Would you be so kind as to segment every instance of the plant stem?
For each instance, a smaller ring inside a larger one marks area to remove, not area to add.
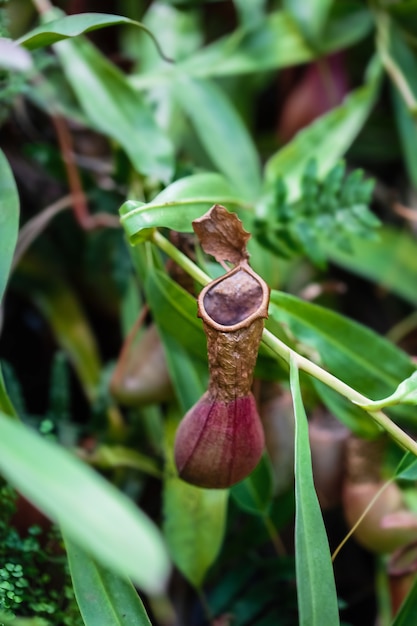
[[[271,349],[288,363],[291,357],[294,358],[298,368],[311,375],[333,389],[352,402],[360,405],[369,403],[369,399],[355,390],[339,379],[313,362],[292,350],[285,344],[266,329],[263,330],[263,342]],[[386,415],[381,411],[367,411],[373,420],[380,426],[402,447],[412,452],[417,456],[417,443],[399,427]]]
[[[280,557],[284,557],[287,553],[285,547],[279,534],[275,527],[273,520],[267,515],[263,517],[263,521],[271,541],[274,547],[276,554]]]
[[[175,262],[181,267],[193,278],[200,284],[204,286],[213,280],[184,254],[180,251],[167,239],[156,230],[154,230],[152,236],[152,241]]]
[[[383,493],[388,486],[394,482],[394,479],[390,479],[385,483],[383,485],[374,496],[368,504],[365,509],[360,516],[353,526],[346,535],[334,551],[331,557],[333,563],[340,551],[346,543],[356,530],[359,525],[363,520],[381,494]]]
[[[264,328],[262,338],[264,345],[268,346],[273,353],[281,358],[288,364],[293,357],[298,368],[311,375],[354,403],[362,405],[370,404],[371,400],[313,362],[293,350],[269,331]],[[194,262],[181,252],[155,229],[152,236],[152,241],[188,273],[200,284],[207,285],[212,279],[198,267]],[[372,411],[364,409],[377,424],[384,430],[403,448],[417,456],[417,443],[388,417],[381,411]]]
[[[388,75],[400,93],[407,107],[412,115],[416,115],[417,111],[417,101],[411,88],[404,74],[392,56],[389,49],[390,37],[390,23],[388,15],[380,11],[376,11],[377,34],[376,39],[377,48],[382,62]]]

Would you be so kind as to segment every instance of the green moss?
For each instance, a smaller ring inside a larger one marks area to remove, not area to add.
[[[0,618],[3,619],[3,614],[8,616],[7,623],[18,625],[21,618],[34,617],[44,620],[46,626],[82,626],[83,622],[75,600],[61,539],[56,527],[45,533],[37,526],[30,526],[24,537],[13,525],[13,517],[16,511],[16,494],[12,488],[3,484],[0,488]]]

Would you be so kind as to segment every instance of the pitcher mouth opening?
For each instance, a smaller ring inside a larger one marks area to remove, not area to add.
[[[211,327],[224,332],[232,332],[249,326],[257,319],[268,318],[269,288],[251,268],[247,263],[243,262],[205,287],[201,292],[198,299],[198,315]]]

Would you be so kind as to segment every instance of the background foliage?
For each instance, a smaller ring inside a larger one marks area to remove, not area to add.
[[[414,544],[417,534],[414,455],[399,464],[404,448],[413,451],[417,413],[414,405],[398,404],[384,414],[369,413],[369,401],[388,397],[415,372],[417,260],[415,194],[417,182],[416,1],[296,0],[180,0],[143,2],[11,0],[0,2],[0,298],[0,472],[5,482],[0,491],[0,623],[24,626],[117,624],[275,626],[282,624],[415,624],[416,597]],[[237,213],[250,233],[251,265],[272,287],[269,316],[256,367],[254,390],[266,431],[267,449],[261,462],[249,478],[228,490],[205,490],[183,483],[176,474],[172,448],[179,419],[205,392],[207,381],[206,343],[194,301],[201,285],[224,271],[198,247],[190,225],[216,202]],[[359,531],[346,543],[332,564],[330,556],[388,477],[392,479]],[[363,444],[369,467],[353,473],[352,447]],[[361,509],[353,497],[357,483],[367,492]],[[373,540],[379,534],[386,556],[376,555]]]

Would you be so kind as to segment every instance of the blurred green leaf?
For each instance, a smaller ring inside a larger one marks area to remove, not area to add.
[[[234,0],[235,9],[239,18],[239,22],[244,26],[251,28],[261,20],[264,18],[267,6],[267,0],[251,0],[251,2],[247,2],[247,0]]]
[[[413,481],[417,480],[417,459],[415,455],[411,452],[407,452],[403,457],[398,465],[396,469],[394,478],[397,479]]]
[[[73,89],[82,108],[95,129],[118,142],[123,148],[137,171],[144,174],[153,176],[167,183],[172,176],[174,167],[172,144],[156,123],[150,108],[141,94],[135,91],[120,70],[110,62],[88,41],[81,38],[75,41],[67,40],[54,45],[68,81]]]
[[[6,415],[12,417],[16,418],[17,416],[16,411],[11,401],[7,392],[3,375],[1,367],[1,362],[0,364],[0,411]]]
[[[172,335],[190,354],[195,362],[196,357],[206,363],[206,341],[201,321],[197,316],[197,303],[193,297],[164,273],[158,270],[150,270],[145,285],[147,297],[151,310],[155,318],[159,331],[164,331]]]
[[[417,578],[415,578],[414,582],[403,603],[400,608],[391,625],[392,626],[413,626],[416,624],[417,616]]]
[[[417,58],[412,49],[407,43],[402,33],[391,21],[387,27],[387,37],[386,48],[383,53],[387,55],[395,65],[397,69],[397,76],[401,75],[402,81],[393,82],[392,87],[393,108],[407,170],[415,188],[417,184],[417,160],[415,150],[415,142],[417,138],[417,121],[409,110],[410,104],[405,101],[403,81],[410,93],[412,98],[417,101],[417,77],[415,70]],[[385,43],[383,37],[381,46]]]
[[[76,598],[85,626],[152,626],[139,595],[129,580],[121,577],[104,568],[93,560],[91,556],[71,541],[66,538],[65,543],[73,586]]]
[[[325,528],[313,481],[308,429],[308,423],[303,404],[300,390],[298,370],[294,361],[290,363],[290,377],[291,391],[293,398],[296,427],[295,432],[295,484],[296,506],[295,536],[296,560],[297,592],[300,624],[311,626],[336,626],[340,623],[336,590],[330,552]]]
[[[288,200],[293,201],[299,198],[301,191],[301,180],[307,165],[310,160],[320,153],[320,158],[317,163],[317,173],[319,178],[323,177],[335,164],[352,143],[363,125],[375,102],[378,92],[380,73],[379,68],[374,66],[367,84],[350,93],[341,105],[328,112],[313,122],[305,129],[299,132],[292,141],[270,158],[265,167],[266,183],[270,186],[274,184],[279,177],[284,178],[288,192]]]
[[[209,45],[182,63],[180,69],[193,76],[221,76],[257,72],[304,63],[315,58],[315,53],[307,44],[292,17],[286,11],[276,11],[247,28],[238,28],[232,33]],[[371,30],[372,20],[369,10],[360,3],[338,1],[335,6],[340,5],[333,18],[329,19],[323,39],[323,51],[329,53],[352,45],[363,38]]]
[[[91,464],[102,469],[112,469],[121,467],[134,469],[141,472],[161,479],[161,471],[157,462],[153,459],[130,448],[119,445],[111,445],[99,444],[92,453],[86,456],[86,460]]]
[[[394,18],[396,23],[404,30],[408,31],[409,34],[414,37],[417,31],[417,0],[399,0],[394,3],[390,3],[384,6],[384,9],[389,12],[392,17]]]
[[[383,61],[388,75],[410,109],[416,107],[417,89],[417,76],[415,72],[415,66],[417,58],[412,48],[407,41],[402,31],[396,26],[395,22],[389,19],[386,14],[380,13],[377,18],[377,22],[379,27],[379,31],[377,40],[379,53]],[[413,100],[412,105],[408,100]]]
[[[317,379],[313,379],[312,383],[319,396],[330,412],[335,416],[351,431],[359,437],[372,439],[380,435],[382,430],[379,427],[369,416],[366,412]]]
[[[140,587],[151,594],[161,591],[165,585],[169,571],[169,563],[164,544],[156,526],[125,496],[91,469],[58,445],[41,437],[26,427],[0,414],[0,471],[7,480],[30,501],[61,527],[65,535],[87,551],[102,564],[123,576],[128,576]]]
[[[206,343],[200,320],[196,316],[196,301],[184,290],[161,271],[153,269],[149,269],[145,285],[147,298],[164,347],[168,368],[181,409],[184,413],[198,400],[205,391],[208,373],[206,357]]]
[[[207,368],[204,362],[194,360],[174,335],[160,328],[161,338],[165,349],[168,367],[179,404],[184,412],[193,405],[205,391],[205,387],[204,383],[207,379]]]
[[[270,316],[288,327],[297,340],[308,347],[309,353],[314,350],[315,354],[313,358],[333,374],[356,390],[370,397],[380,397],[388,394],[403,380],[410,376],[415,370],[409,356],[373,331],[337,313],[281,292],[272,291],[271,295]],[[415,420],[414,409],[398,406],[391,409],[396,416]]]
[[[317,51],[321,49],[321,45],[325,39],[321,37],[324,25],[327,19],[333,0],[310,0],[310,3],[303,0],[284,0],[283,5],[285,9],[294,19],[297,23],[309,44]]]
[[[188,78],[184,75],[178,78],[174,83],[174,93],[189,117],[200,140],[212,161],[217,167],[248,201],[256,199],[260,191],[261,183],[259,158],[253,142],[236,109],[222,90],[209,80]]]
[[[42,618],[32,617],[27,618],[23,617],[21,618],[15,617],[9,612],[6,613],[0,612],[0,619],[3,626],[50,626],[50,622],[49,622]]]
[[[143,23],[151,33],[155,35],[158,40],[163,41],[164,53],[175,62],[178,62],[194,53],[201,45],[204,38],[202,31],[201,17],[197,11],[191,7],[184,10],[174,4],[172,5],[156,1],[149,5],[143,17]],[[149,72],[161,67],[168,71],[176,67],[173,63],[169,64],[161,56],[150,38],[146,37],[137,38],[137,32],[132,30],[135,40],[133,50],[139,64],[140,74]]]
[[[202,215],[215,203],[225,204],[229,207],[245,204],[245,199],[226,180],[223,176],[213,173],[200,173],[177,180],[166,188],[150,202],[146,204],[129,200],[123,204],[120,210],[122,224],[125,229],[131,243],[138,243],[149,238],[150,229],[157,227],[164,227],[181,232],[193,232],[191,222]]]
[[[16,185],[12,171],[3,152],[0,150],[0,304],[2,299],[10,270],[14,251],[17,239],[19,219],[19,198]]]
[[[91,400],[95,398],[100,375],[101,365],[95,338],[78,297],[59,270],[35,255],[29,255],[20,265],[18,271],[18,277],[22,284],[18,288],[33,300],[50,325],[58,343],[67,354],[79,377],[87,397]]]
[[[262,516],[267,514],[273,495],[273,477],[270,462],[268,457],[264,455],[256,468],[246,479],[235,485],[231,488],[230,493],[241,509],[249,513]]]
[[[163,494],[164,508],[164,532],[172,558],[177,567],[192,585],[199,588],[203,582],[208,569],[214,562],[220,550],[224,535],[225,528],[228,497],[228,490],[208,490],[195,487],[183,481],[177,477],[173,456],[173,450],[174,438],[177,421],[171,416],[166,425],[166,475]]]
[[[403,156],[409,177],[412,182],[414,187],[417,188],[417,154],[415,148],[417,140],[417,123],[414,117],[409,111],[397,89],[393,85],[392,90],[392,96],[395,119],[403,152]]]
[[[332,262],[373,281],[413,304],[417,304],[416,278],[417,274],[417,242],[415,237],[406,231],[402,231],[389,226],[382,226],[378,232],[378,238],[374,240],[362,240],[358,238],[351,241],[351,253],[342,250],[329,239],[324,243],[326,255]]]
[[[30,50],[51,45],[59,41],[86,33],[105,27],[116,25],[126,24],[136,26],[143,30],[149,35],[154,38],[151,32],[141,23],[122,16],[102,13],[82,13],[82,14],[63,16],[41,25],[30,31],[18,39],[16,43],[20,44]]]

